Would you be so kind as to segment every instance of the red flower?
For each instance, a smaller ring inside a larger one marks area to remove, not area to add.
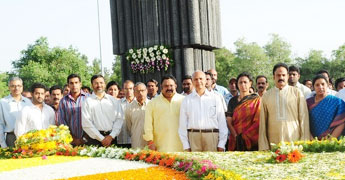
[[[161,159],[159,163],[159,166],[164,166],[165,162],[165,159]]]
[[[284,154],[282,154],[278,156],[277,155],[276,160],[278,162],[282,162],[286,160],[287,156]]]
[[[280,154],[280,150],[278,148],[275,152],[276,154]]]
[[[169,158],[166,162],[167,163],[165,163],[167,167],[169,167],[173,165],[175,161],[176,160],[172,157],[173,158]]]
[[[140,155],[139,160],[142,160],[146,158],[146,153],[145,155],[144,153]]]
[[[126,152],[125,159],[129,160],[131,158],[131,154],[128,152]]]

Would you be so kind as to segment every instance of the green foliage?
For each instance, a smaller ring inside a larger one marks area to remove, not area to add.
[[[92,61],[91,74],[96,75],[96,74],[100,74],[102,73],[101,70],[101,60],[97,59],[95,59]]]
[[[116,56],[115,61],[113,64],[112,71],[113,69],[113,73],[110,77],[110,80],[112,80],[120,84],[122,83],[121,65],[121,63],[120,56]]]
[[[7,96],[9,94],[8,83],[8,75],[5,73],[0,73],[0,98]]]
[[[287,63],[287,64],[291,63],[291,57],[290,59],[291,53],[291,49],[290,51],[291,45],[287,42],[283,41],[283,39],[276,34],[271,34],[271,40],[263,47],[267,56],[268,56],[269,62],[269,63],[274,65],[275,64],[281,62]]]
[[[30,87],[33,83],[38,82],[42,83],[49,87],[53,85],[58,85],[62,86],[66,84],[66,80],[68,75],[74,73],[79,74],[81,78],[84,85],[90,85],[89,80],[91,76],[90,71],[90,67],[87,66],[88,61],[86,56],[81,54],[75,49],[71,47],[67,48],[62,48],[58,47],[50,48],[48,44],[47,39],[40,37],[33,45],[29,45],[27,49],[21,52],[22,56],[21,58],[12,62],[15,69],[16,74],[23,79],[25,88]],[[94,64],[98,65],[96,59]],[[99,69],[95,68],[91,71],[97,70]]]
[[[235,56],[234,55],[232,52],[225,48],[220,48],[222,49],[215,50],[216,64],[216,68],[218,73],[218,77],[217,84],[219,84],[226,87],[228,86],[228,80],[232,77],[236,75],[235,69],[233,65]]]

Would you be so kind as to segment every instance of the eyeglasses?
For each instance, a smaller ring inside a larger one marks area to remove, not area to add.
[[[17,88],[15,87],[20,88],[24,86],[21,85],[10,85],[11,88]]]

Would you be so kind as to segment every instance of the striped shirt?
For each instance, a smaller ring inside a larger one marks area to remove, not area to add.
[[[83,136],[82,121],[81,123],[82,118],[81,113],[81,106],[83,102],[90,95],[81,91],[81,93],[79,97],[75,100],[70,94],[67,95],[62,98],[59,104],[59,107],[56,115],[57,119],[57,123],[58,125],[63,124],[68,126],[70,131],[73,138],[81,139]]]

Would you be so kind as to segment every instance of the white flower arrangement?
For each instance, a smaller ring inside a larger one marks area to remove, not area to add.
[[[173,61],[170,57],[171,57],[169,50],[166,46],[160,45],[154,45],[156,46],[142,48],[140,49],[129,49],[126,55],[126,59],[130,62],[131,70],[132,68],[133,73],[139,73],[143,74],[152,73],[156,71],[167,71],[168,67],[172,65]]]

